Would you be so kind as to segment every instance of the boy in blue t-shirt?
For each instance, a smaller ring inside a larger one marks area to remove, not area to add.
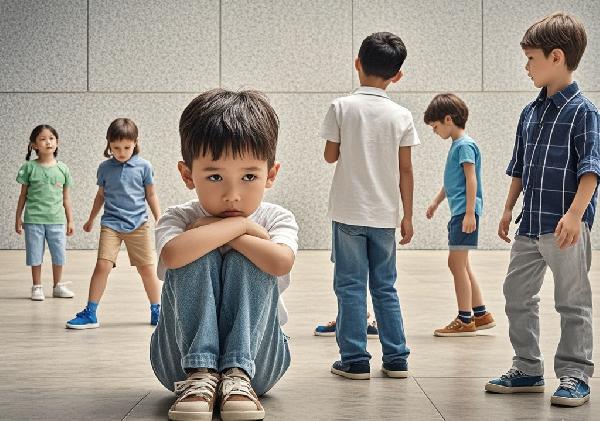
[[[434,331],[434,336],[475,336],[477,330],[495,327],[495,321],[484,305],[481,290],[469,263],[469,250],[477,248],[479,225],[479,218],[482,212],[483,204],[481,176],[481,154],[475,141],[465,134],[465,125],[468,118],[468,109],[465,103],[454,94],[444,93],[434,97],[425,112],[424,121],[433,128],[434,133],[443,139],[452,138],[452,145],[448,153],[444,175],[444,185],[428,208],[426,214],[428,219],[432,219],[440,203],[447,197],[451,212],[451,219],[448,225],[449,256],[448,265],[453,275],[458,306],[458,316],[446,326]]]

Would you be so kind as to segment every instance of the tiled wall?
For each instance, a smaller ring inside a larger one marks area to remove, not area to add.
[[[179,157],[178,120],[183,107],[199,92],[212,87],[255,88],[266,91],[282,121],[278,159],[283,163],[279,179],[266,198],[292,209],[301,225],[301,248],[329,248],[331,228],[326,216],[328,191],[333,169],[322,161],[323,142],[318,138],[318,128],[330,101],[358,87],[352,63],[362,39],[370,33],[384,30],[398,33],[409,48],[402,81],[390,89],[393,99],[412,110],[423,144],[414,150],[415,179],[415,238],[410,248],[443,248],[446,244],[447,206],[443,206],[433,222],[423,217],[428,203],[441,186],[444,161],[449,143],[439,140],[421,120],[424,109],[434,93],[453,90],[465,99],[471,110],[468,132],[479,141],[484,158],[485,215],[482,220],[481,247],[492,249],[506,247],[494,234],[510,179],[503,172],[511,153],[518,113],[536,94],[524,70],[525,61],[518,43],[527,26],[545,14],[561,9],[577,14],[587,26],[589,43],[576,77],[588,97],[600,104],[600,2],[593,0],[516,1],[474,0],[281,0],[277,1],[201,0],[144,1],[140,0],[0,0],[0,139],[5,154],[0,163],[2,178],[0,209],[6,220],[0,227],[0,248],[22,248],[25,242],[12,231],[19,188],[14,179],[26,152],[28,135],[35,125],[48,122],[57,128],[61,138],[59,157],[71,167],[76,184],[73,189],[77,234],[68,241],[71,248],[96,248],[98,233],[86,234],[80,229],[91,208],[95,190],[95,171],[102,157],[108,123],[118,116],[130,116],[140,127],[142,155],[155,165],[157,187],[163,208],[194,197],[177,178],[176,163]],[[593,245],[600,247],[599,229],[594,231]]]

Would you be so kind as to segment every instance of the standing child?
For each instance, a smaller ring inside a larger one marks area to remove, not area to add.
[[[355,64],[361,86],[351,95],[333,100],[321,127],[321,135],[326,141],[324,156],[328,163],[337,162],[330,193],[329,210],[333,229],[332,260],[334,264],[334,289],[338,302],[338,313],[336,323],[336,337],[342,359],[331,366],[332,373],[351,379],[370,379],[370,355],[367,351],[367,314],[366,291],[368,285],[378,326],[383,355],[383,372],[390,377],[408,377],[407,359],[409,352],[406,342],[399,300],[394,285],[396,281],[396,227],[401,227],[402,244],[408,244],[412,238],[413,178],[411,159],[411,147],[419,144],[411,113],[391,100],[385,91],[389,84],[399,81],[402,76],[400,69],[406,57],[406,49],[400,37],[388,32],[380,32],[368,36],[362,43]],[[403,217],[400,217],[400,198],[403,206]]]
[[[136,267],[142,279],[150,303],[151,325],[157,325],[160,306],[160,283],[155,272],[155,260],[152,245],[152,233],[148,223],[146,200],[156,221],[160,214],[159,202],[154,187],[152,164],[139,156],[138,129],[132,119],[120,118],[113,121],[108,128],[106,137],[107,143],[104,154],[108,159],[101,163],[97,172],[97,185],[99,186],[88,221],[84,225],[84,231],[90,232],[95,218],[104,205],[104,213],[101,219],[101,228],[97,262],[90,283],[87,306],[72,319],[66,323],[66,328],[83,329],[99,327],[96,310],[106,287],[109,273],[116,264],[117,257],[122,241],[126,245],[131,265]]]
[[[428,219],[432,218],[442,201],[447,197],[451,213],[451,218],[448,224],[448,240],[449,250],[448,265],[453,277],[458,306],[458,316],[447,326],[434,331],[434,336],[475,336],[477,330],[495,327],[495,321],[484,305],[481,290],[469,263],[469,250],[477,248],[480,217],[483,209],[483,199],[481,177],[481,155],[478,147],[474,140],[465,134],[465,127],[468,117],[468,109],[465,103],[454,94],[446,93],[434,97],[424,114],[424,122],[432,127],[433,131],[442,139],[452,138],[452,144],[447,156],[443,186],[428,208],[426,214]]]
[[[581,92],[572,74],[577,68],[587,43],[585,28],[575,17],[564,13],[555,13],[542,19],[527,30],[520,44],[527,59],[525,68],[534,85],[541,90],[536,99],[525,107],[519,119],[514,150],[507,171],[512,181],[497,234],[506,242],[510,242],[508,235],[512,212],[519,195],[523,191],[523,209],[515,221],[520,223],[511,251],[510,263],[504,285],[510,339],[515,353],[512,366],[507,373],[486,383],[485,390],[499,393],[544,392],[544,367],[539,345],[539,294],[547,267],[553,272],[555,307],[561,318],[561,335],[554,361],[554,370],[561,383],[551,398],[552,405],[579,406],[588,401],[590,393],[588,382],[594,371],[592,356],[592,292],[588,275],[592,257],[590,235],[596,209],[598,180],[600,176],[600,115],[596,107]]]
[[[63,267],[65,263],[66,235],[71,236],[74,230],[70,191],[72,179],[68,166],[56,160],[59,137],[57,131],[49,125],[37,125],[30,135],[26,162],[19,170],[16,181],[22,185],[16,212],[15,230],[19,235],[25,230],[26,264],[31,267],[33,285],[31,291],[31,300],[40,301],[45,300],[41,280],[41,269],[46,241],[51,254],[53,277],[53,298],[71,298],[75,295],[61,281]],[[30,160],[32,151],[36,151],[37,159]],[[24,220],[21,218],[25,207]]]

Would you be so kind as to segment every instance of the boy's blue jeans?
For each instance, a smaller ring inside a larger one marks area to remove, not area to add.
[[[290,355],[286,337],[279,324],[277,309],[279,295],[276,278],[263,272],[245,257],[233,249],[222,256],[218,249],[181,268],[167,271],[162,293],[162,303],[159,323],[151,338],[150,357],[153,369],[160,382],[169,390],[174,390],[174,382],[183,380],[187,377],[185,369],[208,368],[221,372],[232,367],[239,367],[249,375],[253,388],[258,395],[264,394],[283,376],[290,363]]]
[[[336,337],[340,352],[342,362],[347,363],[370,361],[371,355],[366,351],[367,339],[366,323],[367,315],[366,290],[368,284],[379,331],[379,337],[382,347],[384,363],[392,363],[407,359],[410,351],[407,347],[398,295],[394,285],[396,281],[396,250],[395,229],[349,225],[333,221],[333,233],[332,260],[334,264],[334,289],[338,302],[338,314],[336,324]]]

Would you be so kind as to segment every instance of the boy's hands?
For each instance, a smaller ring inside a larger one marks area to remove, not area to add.
[[[68,236],[72,236],[74,233],[75,229],[74,224],[73,222],[68,222],[70,223],[67,223],[66,231],[66,235]]]
[[[93,220],[88,220],[83,226],[83,230],[88,233],[91,232],[93,225]]]
[[[21,218],[20,217],[16,219],[15,224],[15,232],[20,235],[22,234],[22,230],[23,222]]]
[[[439,205],[437,203],[433,202],[427,207],[426,214],[427,219],[432,219]]]
[[[572,246],[578,241],[581,233],[581,218],[569,211],[560,219],[554,234],[557,239],[557,246],[562,249]]]
[[[404,217],[401,222],[401,234],[402,238],[399,243],[401,245],[405,245],[409,243],[410,243],[414,233],[413,228],[412,219],[410,218]]]
[[[258,224],[248,219],[246,219],[246,234],[259,238],[267,240],[270,240],[270,236],[268,232],[265,228]]]
[[[211,216],[204,216],[206,217],[202,217],[191,223],[186,227],[186,231],[197,228],[201,226],[203,226],[208,225],[221,220],[222,218],[215,217]]]
[[[462,232],[469,234],[475,231],[476,229],[476,220],[475,213],[467,212],[464,218],[463,217],[462,228]]]
[[[499,223],[498,232],[498,236],[507,243],[511,243],[511,239],[508,236],[510,227],[510,223],[512,219],[512,211],[505,209]]]

